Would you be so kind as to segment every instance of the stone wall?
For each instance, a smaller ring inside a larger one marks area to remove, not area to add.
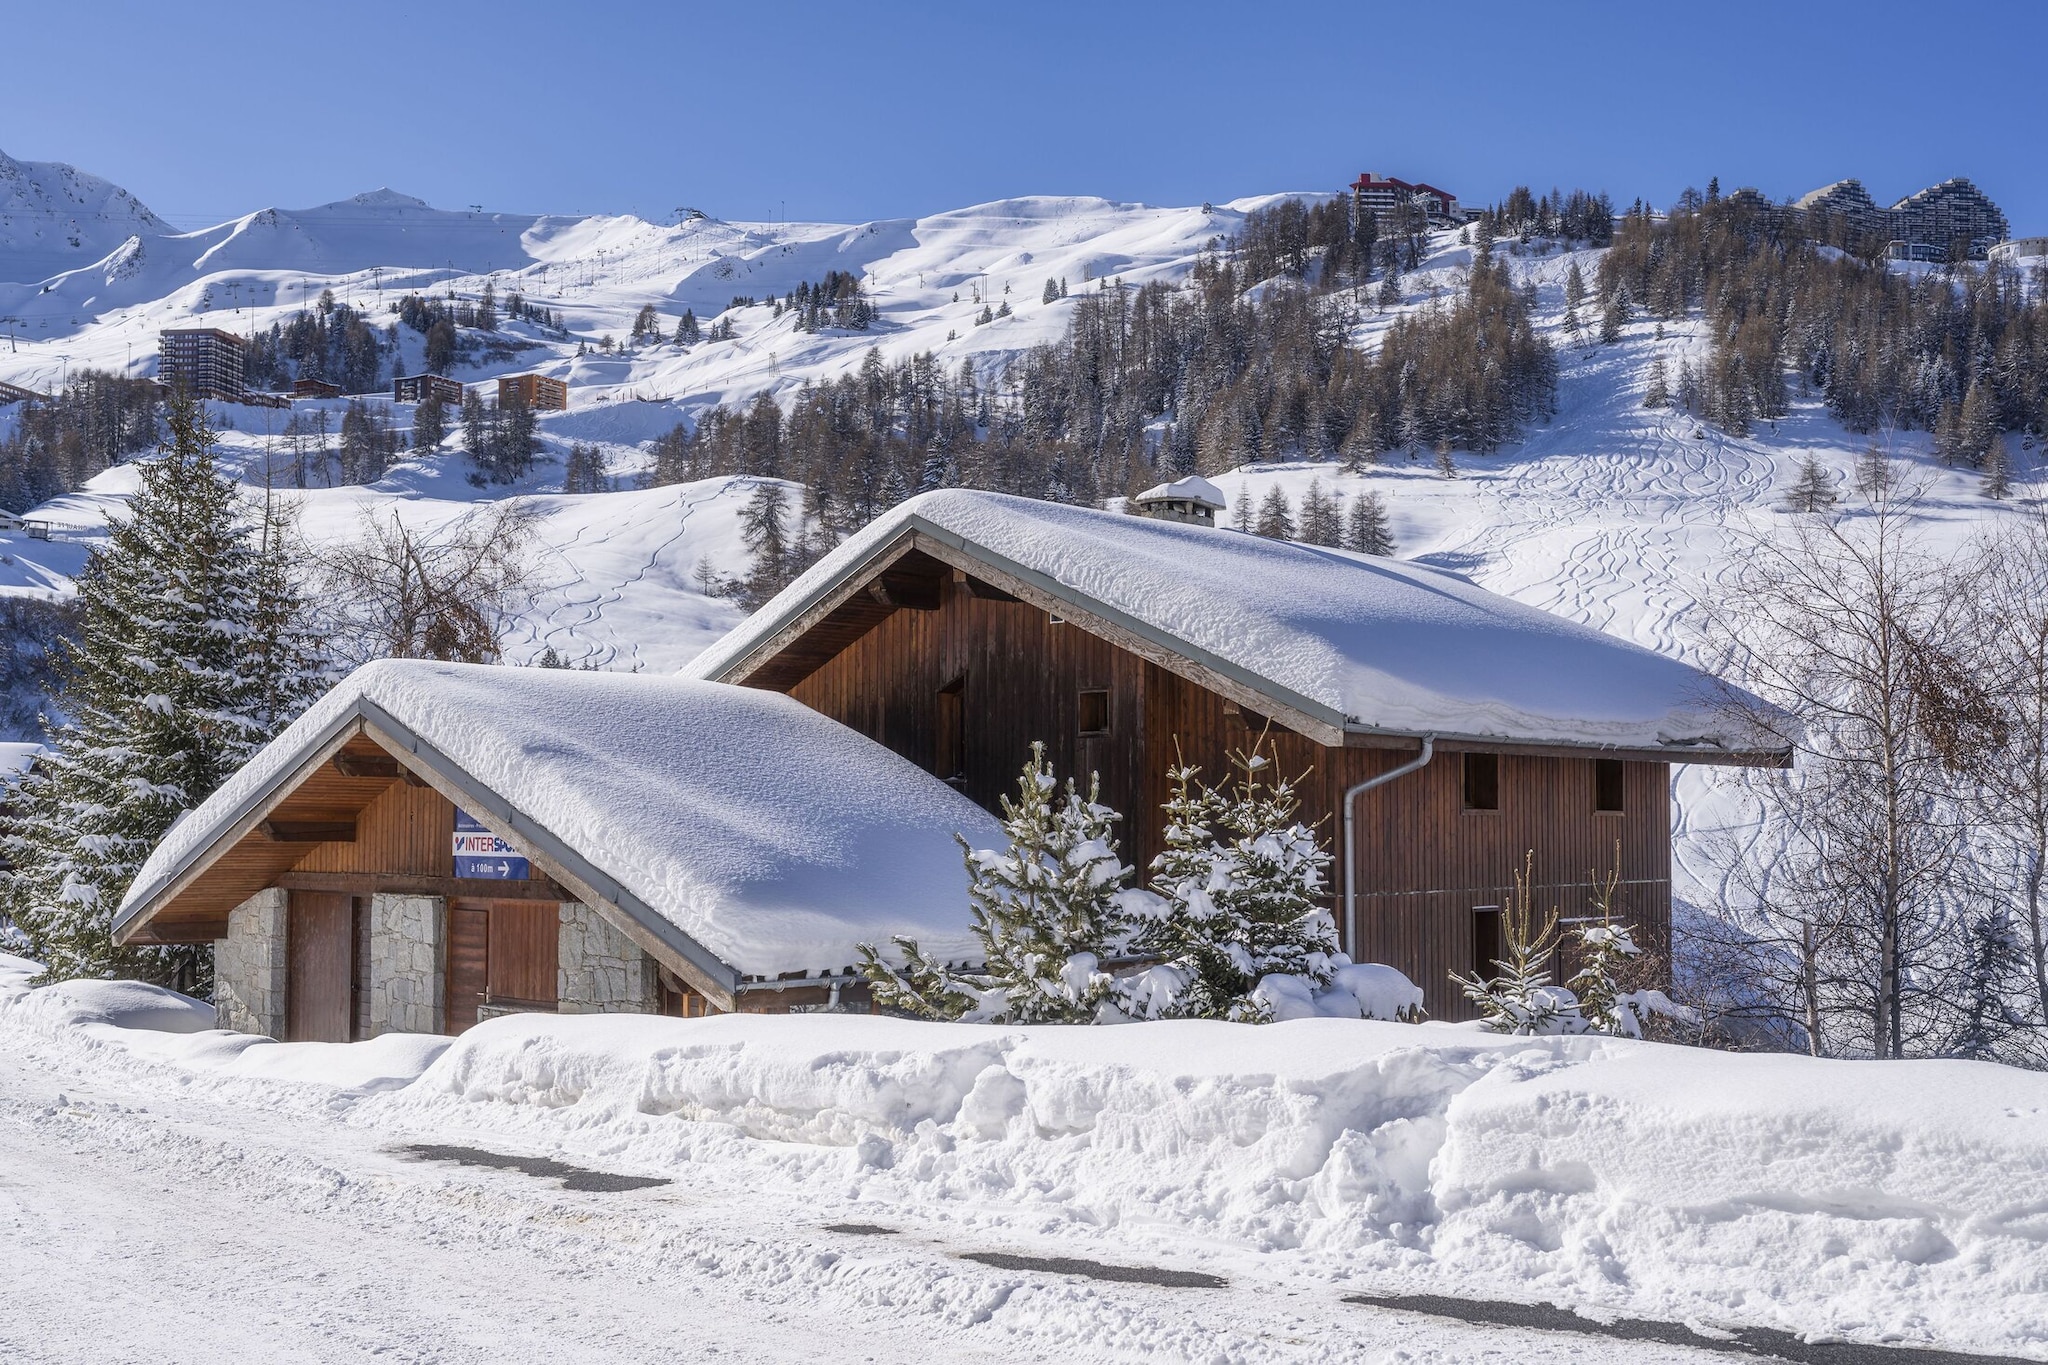
[[[377,894],[371,898],[368,975],[370,1035],[392,1032],[438,1033],[444,1029],[445,951],[446,905],[441,897]]]
[[[660,1000],[655,961],[588,906],[573,902],[560,905],[558,951],[558,1008],[560,1013],[659,1012]]]
[[[282,1039],[286,1020],[288,892],[269,887],[230,910],[227,937],[215,942],[215,1002],[219,1025],[227,1029]]]

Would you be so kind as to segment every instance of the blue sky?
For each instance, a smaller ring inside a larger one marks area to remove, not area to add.
[[[917,214],[1020,193],[1081,193],[1156,203],[1193,203],[1267,191],[1335,188],[1364,168],[1433,182],[1482,203],[1518,185],[1598,188],[1663,204],[1712,175],[1781,196],[1853,174],[1884,202],[1950,175],[1968,175],[2004,206],[2017,232],[2048,233],[2048,94],[2039,74],[2048,42],[2048,0],[1993,4],[1671,3],[1127,3],[613,4],[190,4],[7,4],[0,149],[18,158],[68,161],[121,183],[182,227],[269,206],[301,207],[387,184],[445,206],[560,212],[633,211],[655,218],[685,204],[728,218],[860,219]]]

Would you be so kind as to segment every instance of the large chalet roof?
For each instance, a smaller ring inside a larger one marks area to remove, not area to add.
[[[367,804],[378,784],[335,774],[363,766],[332,761],[346,747],[373,744],[532,858],[545,871],[687,977],[727,994],[748,977],[842,968],[857,960],[855,944],[914,934],[939,956],[960,960],[977,952],[966,930],[966,875],[954,832],[986,847],[1002,841],[994,819],[940,781],[870,740],[780,694],[667,677],[384,660],[350,674],[171,830],[146,860],[115,917],[115,935],[131,940],[155,914],[187,915],[209,878],[241,877],[211,898],[233,904],[277,878],[306,850],[252,837],[264,821],[294,818],[287,805],[300,788],[361,786],[354,804]],[[276,867],[242,866],[268,848]]]
[[[1685,663],[1484,590],[1457,574],[1407,562],[985,492],[946,489],[909,499],[842,544],[686,668],[689,677],[774,687],[791,687],[918,590],[918,575],[955,571],[1064,617],[1332,746],[1424,736],[1526,747],[1590,748],[1684,761],[1783,762],[1784,743],[1725,703],[1731,696],[1764,717],[1763,704],[1730,691]]]

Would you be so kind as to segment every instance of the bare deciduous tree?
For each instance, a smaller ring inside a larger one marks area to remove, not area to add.
[[[1881,496],[1865,514],[1807,520],[1787,537],[1759,538],[1746,548],[1745,567],[1713,611],[1743,682],[1798,719],[1781,737],[1795,747],[1798,767],[1749,779],[1784,844],[1767,870],[1753,864],[1737,882],[1750,904],[1732,909],[1736,923],[1750,937],[1753,988],[1804,1031],[1808,1048],[1888,1057],[1943,1049],[1953,1024],[1952,993],[1967,965],[1969,927],[1964,908],[1975,889],[1955,874],[1969,828],[1962,805],[1979,755],[1999,742],[2004,721],[1974,666],[1950,571],[1911,538],[1903,504]]]
[[[534,515],[515,500],[483,506],[431,531],[406,526],[396,513],[363,515],[361,536],[326,554],[320,564],[335,655],[353,665],[386,656],[466,662],[494,662],[499,658],[501,637],[508,620],[531,601],[529,546]]]

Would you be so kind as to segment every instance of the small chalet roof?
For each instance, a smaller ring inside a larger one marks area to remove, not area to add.
[[[115,933],[126,940],[344,746],[370,739],[593,905],[678,970],[730,992],[743,978],[843,968],[857,960],[855,944],[914,934],[940,957],[959,960],[977,952],[968,931],[967,880],[955,832],[986,848],[1002,842],[995,820],[945,784],[860,734],[780,694],[669,677],[384,660],[349,675],[168,832],[142,867],[115,917]]]
[[[1480,588],[1460,575],[1414,563],[986,492],[944,489],[907,500],[838,547],[684,670],[688,676],[725,681],[795,681],[820,661],[807,635],[842,649],[862,626],[837,622],[835,611],[872,612],[909,588],[894,581],[913,560],[949,566],[1091,629],[1328,744],[1373,743],[1372,736],[1423,736],[1531,747],[1593,748],[1689,761],[1783,762],[1784,742],[1722,703],[1731,696],[1766,719],[1764,704],[1729,690],[1683,662]]]
[[[1187,501],[1209,506],[1217,510],[1227,510],[1228,504],[1219,488],[1205,479],[1191,475],[1175,481],[1154,486],[1136,495],[1134,501],[1140,503],[1171,501]]]

